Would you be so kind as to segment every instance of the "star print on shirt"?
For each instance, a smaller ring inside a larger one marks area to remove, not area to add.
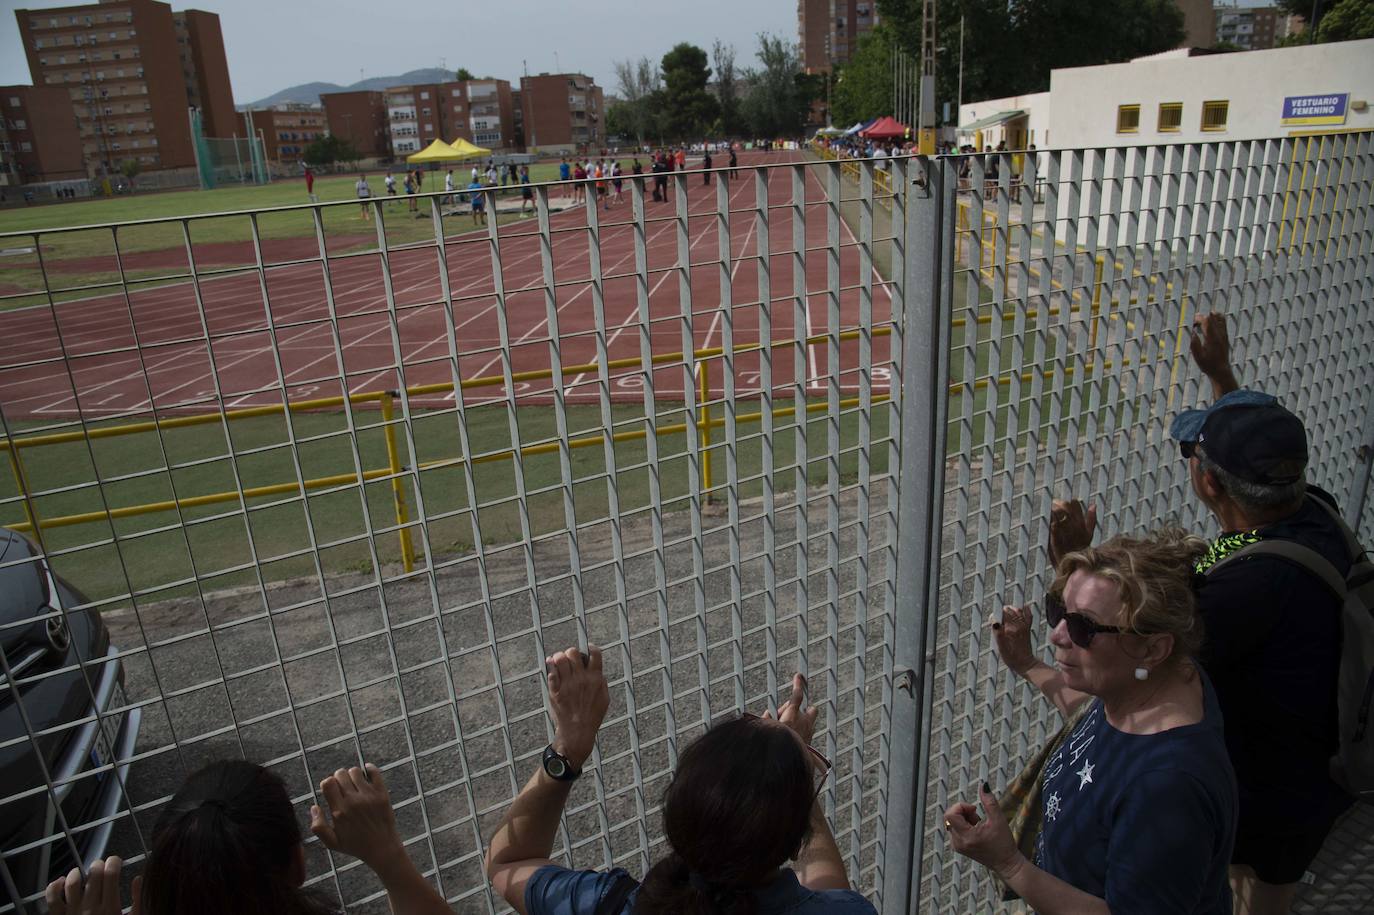
[[[1085,764],[1083,768],[1074,773],[1080,777],[1080,790],[1087,784],[1093,782],[1092,775],[1093,766],[1090,762],[1085,760]]]
[[[1047,798],[1045,808],[1045,816],[1048,821],[1052,823],[1056,819],[1060,809],[1060,799],[1056,791]]]

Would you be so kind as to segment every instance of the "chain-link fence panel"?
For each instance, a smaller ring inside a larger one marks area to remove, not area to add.
[[[987,623],[1003,605],[1038,604],[1049,582],[1045,546],[1052,498],[1089,499],[1098,506],[1102,535],[1144,531],[1171,519],[1210,537],[1216,524],[1191,491],[1186,464],[1166,432],[1177,411],[1209,403],[1213,393],[1190,359],[1192,318],[1207,311],[1226,314],[1241,384],[1272,393],[1305,420],[1312,449],[1308,477],[1348,506],[1365,480],[1358,455],[1374,394],[1374,232],[1370,195],[1374,158],[1370,134],[1335,134],[1261,141],[980,155],[940,159],[936,187],[945,191],[941,230],[956,240],[942,260],[948,281],[931,288],[948,320],[947,448],[930,705],[919,878],[923,911],[986,911],[999,905],[999,892],[983,868],[953,853],[941,832],[941,812],[953,800],[974,798],[983,779],[1004,787],[1060,724],[1046,701],[999,663]],[[1315,884],[1304,891],[1302,911],[1322,910],[1328,892],[1369,899],[1371,829],[1358,812],[1314,866]],[[1374,539],[1367,503],[1359,527],[1365,543]]]
[[[613,701],[589,775],[573,788],[554,857],[578,866],[624,865],[639,876],[663,851],[657,808],[682,745],[720,717],[776,706],[794,671],[805,673],[822,718],[816,745],[836,766],[821,795],[854,883],[881,903],[895,594],[896,396],[902,329],[903,191],[876,191],[873,171],[767,152],[735,170],[674,172],[660,201],[647,177],[604,188],[533,184],[528,204],[517,189],[484,188],[486,214],[443,194],[5,235],[0,246],[23,248],[24,292],[0,292],[0,415],[8,474],[0,504],[11,533],[0,570],[17,588],[2,617],[3,911],[31,911],[47,878],[101,852],[124,855],[129,878],[142,870],[156,819],[183,778],[210,759],[240,757],[263,763],[286,780],[303,827],[320,780],[341,766],[375,761],[386,772],[411,857],[460,912],[503,909],[482,875],[485,842],[549,741],[543,658],[565,645],[603,645]],[[354,912],[386,911],[379,883],[365,868],[307,841],[308,880]]]

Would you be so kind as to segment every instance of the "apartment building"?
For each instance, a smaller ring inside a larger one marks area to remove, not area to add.
[[[255,109],[249,113],[254,133],[262,137],[264,153],[269,161],[287,165],[301,163],[305,148],[328,132],[325,112],[322,108],[300,103],[285,103],[265,109]]]
[[[210,133],[227,136],[233,133],[232,96],[217,15],[195,11],[174,14],[170,6],[157,0],[112,0],[102,3],[15,12],[34,86],[65,90],[76,119],[85,167],[91,176],[117,172],[123,160],[134,159],[146,170],[194,167],[195,158],[187,109],[194,104],[201,109]]]
[[[423,149],[436,139],[443,138],[442,125],[440,118],[440,87],[437,83],[409,86],[393,87],[384,91],[384,98],[392,153],[397,156],[404,156]]]
[[[877,0],[798,0],[798,28],[803,67],[808,73],[825,72],[849,61],[857,49],[859,39],[874,27],[878,20]]]
[[[529,151],[554,153],[600,148],[605,142],[604,117],[604,92],[591,77],[578,73],[564,73],[522,77],[520,90],[523,112],[522,123],[526,146]]]
[[[380,91],[358,91],[327,93],[320,96],[329,133],[349,142],[365,157],[383,157],[391,154],[388,115],[385,94]]]
[[[61,88],[22,86],[0,86],[0,186],[78,179],[88,177],[82,160],[80,138],[66,91]]]
[[[514,100],[510,83],[506,80],[482,79],[386,89],[386,108],[393,155],[404,156],[424,148],[437,138],[450,142],[460,137],[485,148],[503,150],[516,148]]]
[[[1217,6],[1214,11],[1216,20],[1216,42],[1225,42],[1246,50],[1261,50],[1275,47],[1277,42],[1289,34],[1289,17],[1272,7]]]

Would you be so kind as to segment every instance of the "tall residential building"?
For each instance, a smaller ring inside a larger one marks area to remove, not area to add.
[[[386,106],[393,154],[403,156],[425,148],[436,138],[450,142],[460,137],[480,146],[494,150],[516,149],[513,91],[508,80],[480,79],[386,89]]]
[[[434,140],[443,138],[439,104],[440,93],[438,84],[393,87],[384,91],[392,154],[402,156],[422,150]]]
[[[857,50],[859,39],[874,27],[879,17],[876,0],[798,0],[798,27],[803,67],[808,73],[827,72],[834,67],[848,62]]]
[[[522,77],[520,91],[523,110],[522,121],[527,149],[533,152],[543,150],[552,151],[600,148],[605,140],[604,117],[604,92],[591,77],[578,73],[548,74]]]
[[[15,13],[35,86],[64,88],[77,121],[83,158],[89,175],[115,173],[125,159],[136,159],[145,170],[194,167],[195,161],[188,111],[193,104],[202,109],[209,134],[227,136],[235,132],[231,92],[217,15],[196,11],[174,14],[170,6],[157,0],[108,0],[100,3],[36,10],[18,9]]]
[[[0,186],[86,178],[87,174],[82,161],[79,136],[67,93],[63,89],[27,86],[0,86]]]
[[[226,137],[235,135],[238,123],[232,95],[226,55],[218,15],[197,10],[186,10],[172,14],[189,105],[201,110],[206,136]]]
[[[263,138],[264,153],[269,161],[287,165],[300,163],[307,146],[327,134],[325,111],[319,107],[300,103],[284,103],[264,109],[255,109],[250,112],[254,132]]]
[[[381,157],[391,155],[386,102],[384,92],[363,90],[321,94],[322,101],[329,133],[349,142],[365,157]]]
[[[1223,6],[1219,5],[1215,8],[1216,28],[1216,39],[1217,43],[1226,42],[1247,50],[1261,50],[1275,47],[1278,40],[1288,35],[1288,18],[1273,7],[1261,7]]]

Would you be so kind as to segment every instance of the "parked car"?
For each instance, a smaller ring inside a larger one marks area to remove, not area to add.
[[[104,855],[121,802],[141,718],[140,709],[128,709],[122,666],[98,612],[80,592],[53,574],[37,547],[22,535],[0,527],[0,765],[0,850],[5,858],[0,873],[0,903],[41,892],[48,881],[79,863],[85,866]],[[13,906],[0,904],[0,913]],[[4,880],[6,869],[13,885]]]

